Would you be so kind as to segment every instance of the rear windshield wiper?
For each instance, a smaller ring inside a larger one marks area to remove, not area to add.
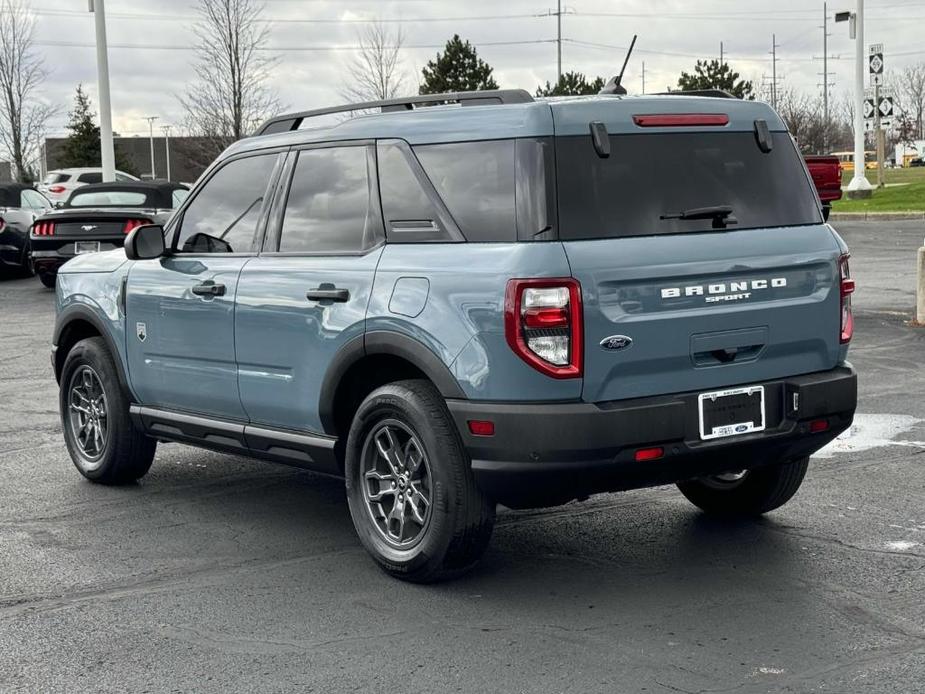
[[[725,205],[717,205],[698,208],[693,208],[674,213],[661,215],[659,219],[699,220],[712,219],[714,229],[721,229],[730,224],[737,224],[738,220],[733,215],[733,210],[731,206]]]

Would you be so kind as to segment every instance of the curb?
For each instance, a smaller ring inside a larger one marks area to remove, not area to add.
[[[925,220],[925,212],[920,211],[898,212],[836,212],[832,211],[829,216],[829,221],[890,221],[913,220]]]

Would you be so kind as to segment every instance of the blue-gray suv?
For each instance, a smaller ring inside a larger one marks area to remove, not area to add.
[[[78,470],[89,480],[110,484],[135,482],[149,470],[158,441],[175,441],[284,463],[344,477],[350,512],[361,542],[385,571],[404,579],[427,582],[463,573],[477,562],[488,544],[498,503],[515,508],[557,505],[593,494],[671,483],[706,513],[758,515],[783,505],[799,489],[811,455],[850,425],[856,406],[856,374],[845,358],[853,329],[847,247],[824,219],[811,179],[781,118],[764,103],[689,95],[535,100],[521,90],[416,97],[279,116],[218,157],[165,227],[147,225],[130,232],[124,249],[78,256],[59,270],[53,354],[66,445]]]

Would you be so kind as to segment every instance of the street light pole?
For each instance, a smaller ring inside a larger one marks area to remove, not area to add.
[[[101,150],[102,181],[107,182],[115,180],[115,167],[108,62],[104,0],[89,0],[89,9],[94,15],[95,25],[98,80]]]
[[[169,136],[172,125],[164,125],[160,127],[164,133],[165,141],[166,165],[166,177],[168,181],[171,179],[170,157]]]
[[[855,69],[854,131],[854,175],[846,190],[849,197],[870,197],[872,187],[866,177],[865,164],[865,135],[863,110],[864,106],[864,77],[865,73],[864,36],[864,0],[857,0],[857,7],[855,17],[856,62]]]
[[[150,116],[145,118],[149,123],[149,137],[150,149],[151,171],[151,181],[156,178],[154,145],[153,134],[153,122],[159,118],[158,116]]]

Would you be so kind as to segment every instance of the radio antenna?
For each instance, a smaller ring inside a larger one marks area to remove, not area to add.
[[[623,65],[619,74],[611,78],[599,93],[602,94],[609,94],[624,95],[628,93],[621,83],[623,76],[638,36],[634,34],[626,55]]]

